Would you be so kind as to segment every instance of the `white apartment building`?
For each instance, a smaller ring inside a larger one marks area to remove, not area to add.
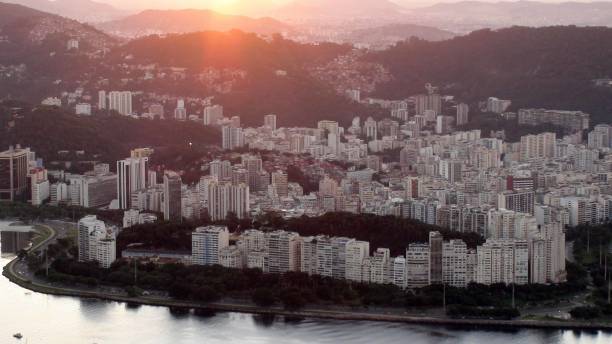
[[[465,287],[467,284],[466,274],[467,270],[467,245],[461,240],[451,240],[448,242],[444,242],[442,246],[442,269],[443,283],[455,287]]]
[[[229,246],[229,232],[227,227],[223,226],[209,226],[205,227],[198,227],[192,234],[192,256],[193,264],[200,265],[214,265],[219,264],[219,254],[222,249]]]
[[[406,286],[409,288],[420,288],[429,285],[429,245],[426,243],[414,243],[409,245],[406,251]]]

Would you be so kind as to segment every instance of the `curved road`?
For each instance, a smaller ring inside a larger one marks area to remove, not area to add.
[[[47,234],[47,237],[45,238],[37,244],[33,246],[29,249],[29,252],[36,252],[42,248],[46,248],[51,242],[57,238],[57,231],[53,228],[45,224],[40,223],[32,226],[32,227],[37,226],[43,227],[48,230],[48,232],[38,231],[39,235],[43,235]],[[31,280],[21,276],[23,272],[19,273],[15,271],[15,265],[22,260],[17,257],[5,266],[4,272],[14,276],[22,281],[27,282]]]

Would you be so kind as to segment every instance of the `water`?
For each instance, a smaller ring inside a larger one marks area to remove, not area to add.
[[[530,329],[513,331],[477,330],[456,329],[406,324],[383,323],[358,321],[308,320],[287,323],[280,318],[271,322],[254,315],[234,313],[222,313],[206,318],[191,315],[177,316],[170,314],[167,308],[146,306],[131,308],[121,303],[52,296],[30,292],[0,277],[0,344],[11,343],[44,344],[131,344],[274,343],[303,344],[322,343],[400,343],[453,344],[457,343],[474,344],[482,343],[543,344],[561,343],[566,344],[612,344],[612,333],[550,330],[534,330]],[[25,337],[21,341],[12,337],[18,331]],[[0,261],[0,266],[6,265],[10,259],[4,256]]]

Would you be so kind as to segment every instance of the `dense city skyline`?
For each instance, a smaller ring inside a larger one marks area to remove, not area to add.
[[[609,341],[612,327],[612,42],[612,2],[592,3],[483,2],[449,3],[417,9],[431,0],[264,0],[158,1],[15,0],[10,4],[0,1],[0,265],[4,273],[0,283],[0,342],[122,344],[127,339],[149,344],[217,342],[277,342],[275,322],[282,320],[282,340],[298,343],[407,341],[418,343],[461,340],[459,326],[471,329],[469,343],[498,342],[511,328],[513,342],[537,334],[548,344]],[[396,322],[401,335],[393,339],[385,328],[361,335],[366,323]],[[216,10],[126,10],[107,5],[176,8],[211,6]],[[353,329],[352,337],[325,338],[341,323]],[[174,317],[169,320],[149,306],[164,310]],[[448,338],[436,333],[447,325]],[[251,17],[220,13],[248,13]]]

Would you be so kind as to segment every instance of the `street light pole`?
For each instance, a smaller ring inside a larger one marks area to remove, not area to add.
[[[446,287],[444,281],[443,283],[443,308],[445,315],[446,313]]]
[[[607,253],[604,258],[604,281],[608,279],[607,268]]]
[[[608,304],[610,304],[610,290],[612,287],[611,285],[610,287],[610,276],[608,276]]]
[[[137,261],[138,260],[134,259],[134,285],[138,284],[137,283]]]
[[[587,254],[590,254],[590,228],[588,228],[587,231]]]

